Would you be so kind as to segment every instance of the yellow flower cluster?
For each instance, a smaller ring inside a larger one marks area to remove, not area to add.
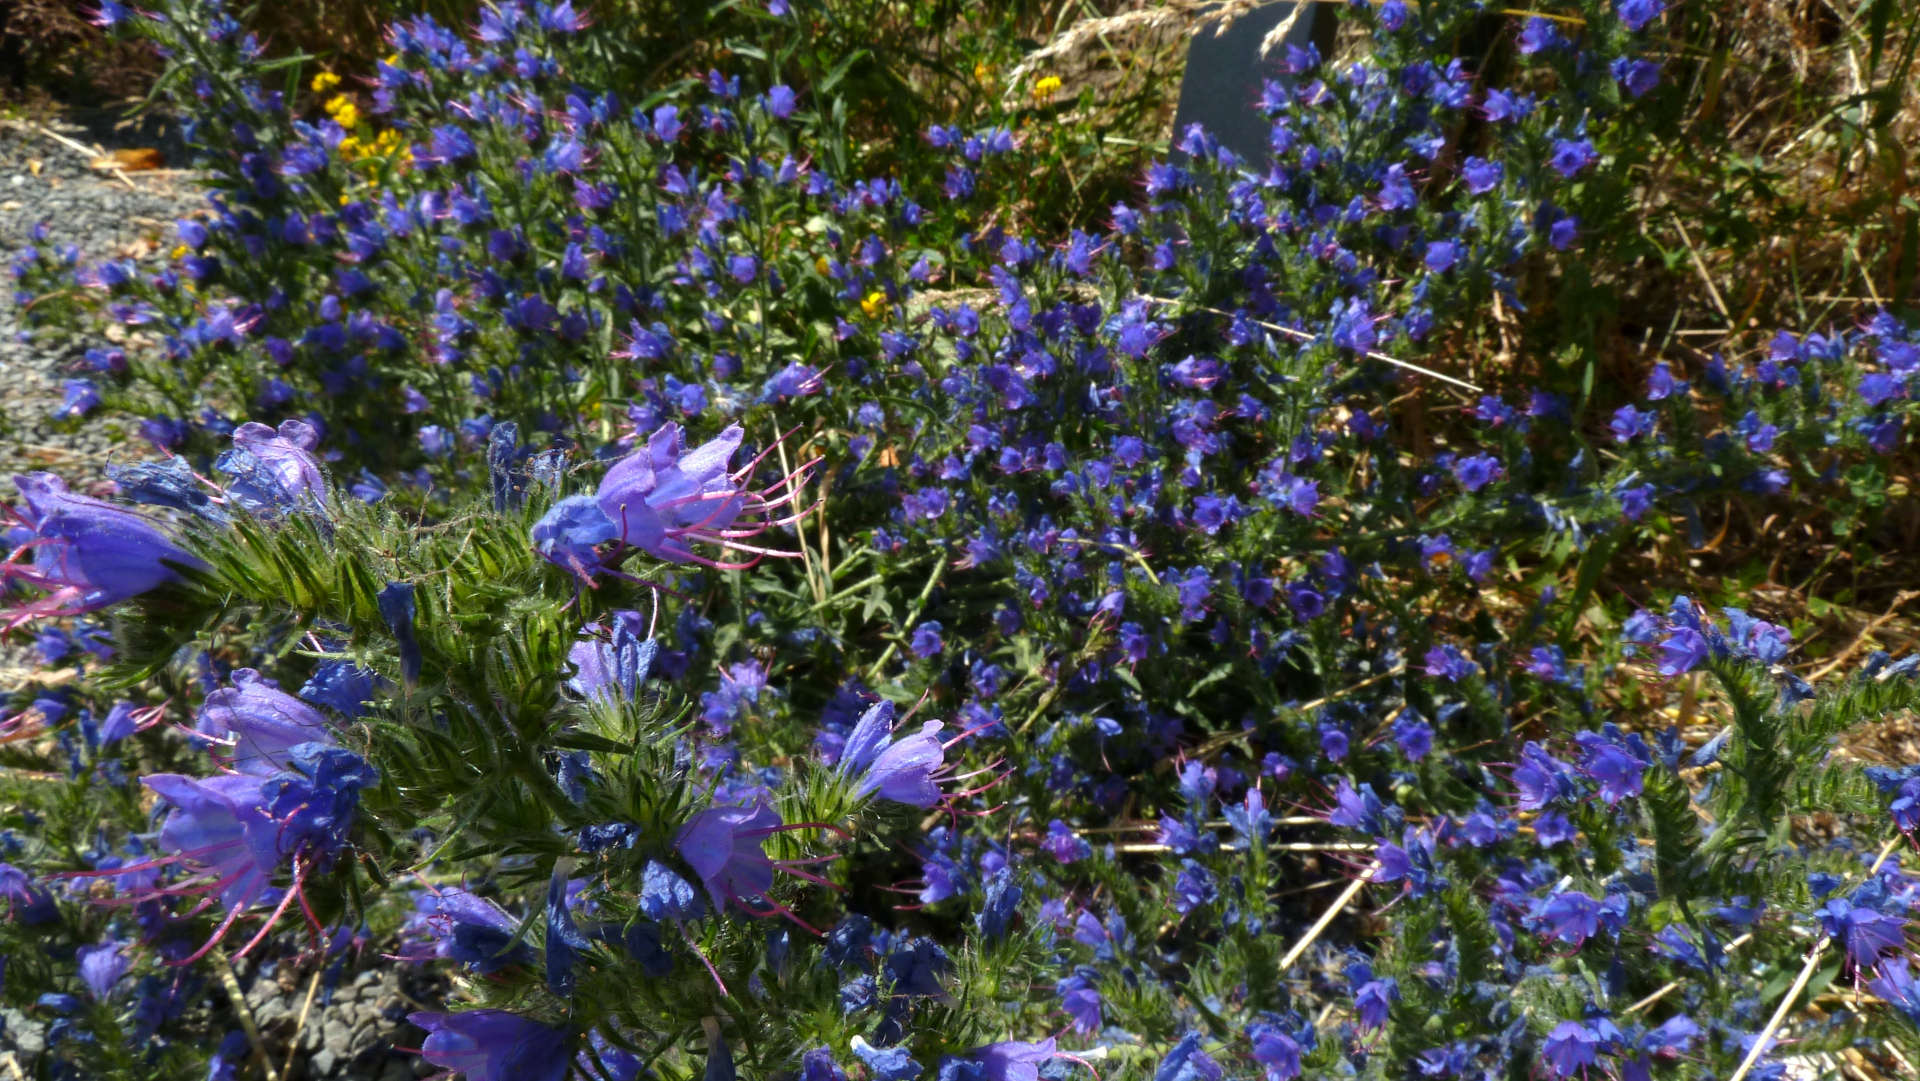
[[[887,296],[885,291],[875,290],[860,302],[861,310],[869,320],[878,320],[885,311],[887,306]]]
[[[381,131],[372,140],[362,140],[353,135],[346,136],[339,145],[339,153],[343,160],[354,161],[370,158],[392,158],[400,155],[403,159],[410,159],[410,149],[397,129],[386,129]]]
[[[309,85],[314,94],[324,94],[341,84],[341,76],[328,72],[321,72],[313,77]]]
[[[360,115],[356,105],[348,95],[340,94],[327,99],[323,104],[324,111],[344,128],[351,130],[359,124]]]
[[[1060,77],[1052,75],[1048,75],[1037,80],[1032,87],[1032,94],[1036,101],[1042,101],[1062,88],[1063,83]]]

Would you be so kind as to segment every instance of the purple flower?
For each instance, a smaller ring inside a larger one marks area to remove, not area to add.
[[[1659,63],[1641,58],[1631,58],[1621,55],[1610,64],[1610,73],[1632,99],[1638,99],[1655,88],[1659,82],[1661,67]]]
[[[1586,1069],[1598,1063],[1601,1039],[1599,1034],[1582,1023],[1574,1021],[1563,1021],[1550,1032],[1543,1044],[1542,1053],[1555,1077],[1564,1078],[1579,1076]]]
[[[29,874],[12,865],[0,861],[0,899],[9,900],[11,916],[27,926],[41,925],[59,919],[59,913],[51,895],[45,890],[34,885]]]
[[[496,904],[464,890],[448,887],[417,895],[415,899],[416,912],[408,921],[408,927],[426,931],[434,940],[434,955],[460,963],[476,974],[487,975],[509,965],[525,963],[531,959],[531,951],[525,944],[517,941],[518,922]]]
[[[276,893],[268,883],[282,862],[280,826],[267,811],[261,778],[232,773],[201,780],[174,774],[154,774],[141,780],[172,808],[160,830],[158,839],[161,850],[207,868],[216,878],[220,902],[232,915]]]
[[[1564,46],[1566,41],[1552,21],[1536,16],[1527,20],[1516,42],[1518,50],[1522,55],[1530,55]]]
[[[1476,455],[1456,460],[1453,466],[1453,473],[1457,482],[1468,492],[1477,492],[1487,484],[1502,477],[1504,471],[1498,459],[1490,455]]]
[[[420,1051],[429,1063],[461,1073],[467,1081],[563,1081],[571,1067],[565,1032],[502,1010],[477,1010],[454,1014],[419,1012],[408,1015],[409,1021],[430,1033]]]
[[[1092,853],[1090,844],[1084,839],[1075,834],[1064,822],[1057,818],[1050,821],[1047,834],[1041,844],[1059,863],[1068,864],[1091,857]]]
[[[926,722],[919,732],[889,743],[895,712],[892,702],[882,700],[864,711],[850,734],[835,766],[840,773],[858,775],[854,794],[862,797],[877,793],[881,798],[925,809],[938,804],[942,797],[939,785],[945,747],[936,736],[943,726],[940,722]]]
[[[742,516],[762,517],[771,508],[791,501],[799,476],[793,474],[765,493],[748,492],[741,486],[745,471],[729,472],[729,462],[744,438],[744,430],[737,424],[698,448],[687,449],[680,425],[668,424],[655,431],[645,446],[618,462],[605,476],[596,495],[598,507],[614,527],[614,537],[623,544],[673,562],[697,562],[713,566],[744,566],[717,563],[693,553],[688,542],[701,541],[762,555],[774,554],[739,542],[774,523],[759,521],[742,524]],[[589,530],[597,534],[597,522]]]
[[[1093,985],[1093,980],[1098,976],[1091,969],[1078,971],[1060,982],[1056,987],[1062,997],[1062,1008],[1072,1019],[1073,1028],[1084,1036],[1099,1031],[1103,1021],[1102,1014],[1103,999]]]
[[[1577,947],[1598,932],[1602,910],[1601,903],[1583,892],[1570,890],[1556,894],[1539,905],[1535,913],[1535,919],[1552,938]]]
[[[964,1056],[980,1066],[982,1081],[1038,1081],[1040,1067],[1057,1056],[1055,1039],[1050,1038],[1039,1042],[1004,1041],[977,1048]]]
[[[1501,163],[1477,157],[1469,157],[1462,167],[1461,174],[1470,194],[1481,195],[1488,193],[1500,183],[1504,174],[1504,168]]]
[[[132,16],[132,9],[113,0],[100,0],[98,8],[90,21],[93,25],[103,28],[111,29]]]
[[[749,901],[764,900],[771,887],[775,868],[793,870],[769,859],[763,849],[765,837],[789,828],[775,811],[765,803],[757,801],[749,806],[715,807],[694,814],[675,837],[675,848],[699,877],[717,909],[724,909],[729,901],[750,914],[760,916],[786,913],[779,905],[765,911],[752,906]]]
[[[1692,670],[1707,660],[1710,652],[1709,643],[1702,633],[1689,627],[1675,625],[1658,645],[1658,672],[1662,675],[1671,678]]]
[[[782,84],[773,86],[767,93],[765,100],[768,113],[776,119],[784,120],[791,116],[797,106],[797,95],[792,88]]]
[[[1428,270],[1437,274],[1445,273],[1457,263],[1461,256],[1461,246],[1457,241],[1444,240],[1429,243],[1425,249],[1424,263]]]
[[[1872,970],[1882,955],[1900,953],[1906,945],[1905,920],[1834,897],[1815,913],[1829,936],[1843,945],[1850,963],[1857,969]]]
[[[643,869],[638,904],[642,913],[654,921],[695,919],[705,913],[705,903],[690,883],[669,868],[650,859]]]
[[[1222,1067],[1201,1049],[1201,1036],[1195,1032],[1188,1032],[1179,1040],[1162,1061],[1154,1073],[1154,1081],[1220,1081],[1225,1076]]]
[[[1398,211],[1412,208],[1417,202],[1417,196],[1406,174],[1405,166],[1397,163],[1388,168],[1383,178],[1379,201],[1381,208],[1388,211]]]
[[[299,690],[299,698],[327,708],[348,718],[358,718],[366,713],[366,706],[383,682],[377,674],[347,661],[321,661],[315,668],[313,674]]]
[[[1455,682],[1471,676],[1477,669],[1472,660],[1456,647],[1446,644],[1431,647],[1425,655],[1425,673],[1435,678]]]
[[[71,379],[63,381],[63,400],[60,406],[53,411],[52,416],[57,419],[87,416],[102,403],[95,385],[90,380],[80,379]]]
[[[1648,763],[1635,755],[1628,747],[1599,733],[1586,731],[1574,737],[1584,752],[1582,767],[1588,777],[1597,782],[1600,798],[1610,806],[1626,798],[1638,796],[1642,790],[1643,775]]]
[[[910,650],[917,658],[926,659],[935,656],[941,652],[944,646],[941,637],[942,625],[937,621],[927,621],[916,627],[911,637]]]
[[[236,669],[232,676],[232,686],[209,693],[196,719],[195,731],[217,740],[232,741],[232,767],[239,772],[261,776],[290,768],[292,748],[310,742],[332,744],[334,740],[323,716],[309,705],[278,689],[278,685],[251,668]]]
[[[1212,902],[1218,895],[1217,885],[1214,877],[1206,868],[1192,860],[1182,860],[1182,869],[1175,881],[1172,894],[1174,908],[1183,915]]]
[[[1868,982],[1869,989],[1901,1012],[1911,1021],[1920,1021],[1920,987],[1911,974],[1908,960],[1904,957],[1890,957],[1881,964],[1878,976]]]
[[[614,540],[619,533],[612,519],[601,509],[595,496],[575,495],[560,500],[531,529],[534,547],[550,561],[568,570],[583,581],[591,582],[595,571],[601,565],[597,546]]]
[[[1384,1027],[1387,1022],[1392,1002],[1398,1000],[1399,993],[1396,981],[1390,978],[1369,980],[1355,990],[1354,997],[1356,1011],[1359,1017],[1360,1028],[1364,1031],[1376,1031]]]
[[[169,563],[198,568],[200,561],[179,548],[149,520],[132,511],[69,492],[61,479],[51,474],[37,473],[13,478],[28,508],[20,518],[36,537],[21,548],[33,552],[33,563],[24,566],[14,562],[19,550],[0,567],[0,580],[17,578],[52,592],[50,596],[17,609],[10,625],[17,625],[40,615],[74,615],[103,608],[148,591],[177,577]]]
[[[1663,13],[1664,9],[1664,0],[1617,0],[1616,11],[1622,23],[1631,31],[1639,31]]]
[[[923,1068],[920,1063],[913,1059],[906,1048],[899,1047],[875,1048],[862,1037],[856,1035],[851,1042],[852,1051],[867,1065],[872,1081],[911,1081],[919,1076]]]
[[[1609,428],[1616,441],[1623,444],[1650,433],[1653,429],[1656,415],[1650,411],[1642,411],[1630,404],[1620,406],[1611,417]]]
[[[376,596],[376,604],[383,621],[395,639],[400,662],[403,681],[410,687],[418,682],[423,667],[424,657],[415,632],[416,606],[413,583],[391,582],[385,585]]]
[[[1275,1024],[1257,1022],[1248,1028],[1252,1057],[1263,1066],[1266,1081],[1291,1081],[1302,1073],[1302,1049],[1298,1041]]]
[[[1592,142],[1584,138],[1575,140],[1556,140],[1549,161],[1550,166],[1564,178],[1570,179],[1593,163],[1598,157]]]
[[[1521,763],[1513,769],[1513,785],[1519,794],[1519,801],[1514,804],[1523,810],[1539,810],[1556,799],[1568,799],[1574,790],[1574,782],[1567,764],[1543,751],[1537,743],[1526,743],[1521,752]]]
[[[658,644],[653,638],[640,638],[641,618],[637,611],[613,612],[613,628],[610,639],[602,636],[602,628],[596,624],[583,629],[580,640],[572,647],[568,657],[576,672],[567,682],[568,688],[587,699],[600,702],[633,701],[646,680],[658,653]]]
[[[80,948],[77,953],[79,971],[82,981],[96,1000],[105,1000],[114,986],[130,969],[132,960],[123,953],[124,943],[110,940],[96,946]]]
[[[325,476],[313,451],[318,442],[318,432],[305,421],[293,419],[282,422],[277,430],[252,421],[233,430],[235,450],[221,456],[217,467],[237,477],[234,494],[250,509],[270,505],[324,506],[328,499]]]

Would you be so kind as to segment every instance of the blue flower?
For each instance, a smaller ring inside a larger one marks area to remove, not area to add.
[[[1631,31],[1639,31],[1663,13],[1665,5],[1663,0],[1617,0],[1616,11],[1622,23]]]
[[[430,1033],[421,1048],[421,1055],[429,1062],[461,1074],[469,1081],[564,1081],[571,1068],[565,1032],[506,1011],[483,1009],[454,1014],[418,1012],[407,1015],[409,1021]]]
[[[1092,853],[1090,844],[1071,830],[1064,822],[1057,818],[1050,821],[1047,834],[1041,845],[1060,863],[1068,864],[1091,857]]]
[[[917,626],[911,636],[910,649],[916,657],[923,659],[930,658],[942,652],[943,644],[941,638],[942,625],[937,621],[926,621]]]
[[[847,738],[835,766],[840,773],[857,777],[855,795],[864,796],[874,794],[892,801],[923,808],[935,806],[943,798],[940,789],[945,748],[936,735],[944,726],[939,722],[925,722],[919,732],[890,741],[895,710],[893,703],[883,700],[866,709]]]
[[[1597,160],[1597,153],[1590,140],[1583,139],[1557,139],[1553,145],[1553,151],[1549,159],[1550,166],[1564,178],[1570,179]]]
[[[1221,1066],[1201,1049],[1199,1032],[1187,1032],[1175,1045],[1162,1060],[1154,1073],[1154,1081],[1222,1081],[1225,1075]]]
[[[233,768],[240,772],[265,776],[291,767],[293,747],[314,742],[330,744],[334,741],[324,716],[301,700],[278,689],[278,685],[251,668],[234,670],[231,687],[209,693],[196,719],[195,731],[217,740],[231,740]]]
[[[862,1037],[856,1036],[851,1040],[851,1049],[867,1066],[871,1074],[871,1081],[911,1081],[919,1076],[923,1068],[920,1063],[912,1059],[908,1051],[902,1047],[875,1048]]]

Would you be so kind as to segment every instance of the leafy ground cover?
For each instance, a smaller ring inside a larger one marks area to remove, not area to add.
[[[120,418],[152,452],[110,467],[110,500],[23,473],[6,567],[10,627],[34,633],[46,670],[14,695],[5,729],[6,997],[58,1018],[31,1070],[48,1077],[270,1074],[254,1033],[207,1039],[208,970],[250,956],[315,971],[369,948],[456,978],[454,1001],[412,1014],[425,1061],[469,1077],[1055,1078],[1750,1077],[1911,1072],[1920,1010],[1907,936],[1916,885],[1902,870],[1920,779],[1906,744],[1920,655],[1889,650],[1909,621],[1917,332],[1903,96],[1920,33],[1889,3],[1834,14],[1820,57],[1852,53],[1851,84],[1776,97],[1754,79],[1752,18],[1651,0],[1494,12],[1470,3],[1343,5],[1338,49],[1280,52],[1261,96],[1271,156],[1246,162],[1195,128],[1148,162],[1111,111],[1130,86],[1070,67],[1103,34],[1163,25],[1169,9],[1114,13],[966,66],[936,49],[912,79],[846,43],[902,12],[790,1],[722,7],[730,36],[690,56],[568,6],[488,5],[469,23],[401,18],[381,60],[348,71],[269,53],[221,6],[181,0],[147,12],[105,4],[100,21],[158,45],[209,190],[158,266],[83,256],[37,234],[14,268],[21,318],[38,341],[112,324],[135,336],[89,352],[62,410]],[[1813,213],[1770,274],[1730,273]],[[892,77],[914,96],[876,101],[859,80]]]

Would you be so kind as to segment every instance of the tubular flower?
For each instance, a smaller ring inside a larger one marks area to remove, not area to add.
[[[892,702],[882,701],[868,708],[860,717],[841,754],[836,768],[842,773],[857,775],[856,795],[865,796],[876,793],[882,798],[920,808],[931,808],[943,798],[937,781],[943,765],[944,746],[936,736],[943,726],[940,722],[926,722],[918,732],[888,743],[895,712]]]
[[[658,643],[651,637],[641,638],[642,623],[638,611],[613,612],[613,626],[610,641],[599,635],[600,627],[596,624],[583,629],[581,637],[571,649],[568,658],[577,671],[567,682],[568,688],[590,701],[606,702],[633,701],[646,680],[658,653]]]
[[[767,489],[752,492],[743,485],[755,462],[731,471],[728,464],[745,436],[737,424],[705,444],[688,449],[680,425],[668,424],[655,431],[645,445],[611,467],[591,502],[579,496],[560,501],[532,530],[536,546],[546,556],[590,583],[595,567],[614,567],[629,550],[639,549],[663,560],[732,569],[747,567],[762,556],[787,554],[742,543],[771,527],[794,523],[800,514],[774,519],[773,511],[792,504],[811,464],[804,466]],[[694,541],[753,555],[744,563],[721,563],[693,552]],[[612,542],[613,551],[601,554],[597,546]]]
[[[278,824],[269,816],[260,778],[237,774],[198,779],[175,774],[154,774],[141,780],[172,808],[159,833],[159,847],[175,860],[198,865],[214,878],[212,885],[231,922],[234,914],[277,893],[268,883],[281,861]]]
[[[776,904],[765,910],[753,906],[754,900],[769,903],[765,898],[773,883],[775,868],[815,882],[822,880],[796,866],[799,861],[775,861],[766,856],[763,846],[767,836],[787,830],[831,827],[783,823],[778,813],[762,801],[746,806],[709,808],[692,816],[675,839],[675,848],[698,875],[717,909],[724,909],[728,902],[753,915],[784,915],[794,919],[790,910]]]
[[[420,1050],[427,1061],[460,1073],[468,1081],[563,1081],[571,1067],[565,1032],[506,1011],[481,1009],[454,1014],[419,1012],[408,1015],[409,1021],[430,1033]]]
[[[77,877],[121,876],[173,863],[189,870],[187,878],[165,889],[145,888],[146,895],[212,894],[228,912],[208,942],[180,964],[194,962],[218,944],[241,914],[258,903],[279,902],[254,938],[234,956],[242,956],[265,939],[294,897],[301,897],[310,922],[319,927],[301,892],[305,876],[315,865],[327,863],[344,843],[358,806],[358,793],[377,779],[373,769],[352,752],[323,744],[307,743],[292,750],[289,769],[264,778],[236,773],[201,779],[174,774],[156,774],[141,778],[171,809],[158,834],[158,847],[167,854],[146,863],[78,873]],[[273,886],[270,880],[288,858],[293,864],[293,885],[289,891]]]
[[[172,565],[199,566],[199,561],[182,550],[150,520],[135,512],[68,491],[63,481],[53,474],[40,473],[14,477],[27,508],[25,515],[14,512],[37,536],[15,550],[0,567],[0,578],[17,578],[50,591],[50,595],[17,610],[8,626],[16,626],[41,615],[68,616],[99,610],[148,591],[178,577]],[[17,562],[30,549],[32,564]]]
[[[460,963],[476,974],[486,975],[505,967],[531,961],[531,949],[516,940],[517,921],[496,904],[462,889],[442,888],[421,894],[415,898],[416,911],[407,924],[411,930],[423,931],[432,941],[432,955]]]
[[[282,507],[324,508],[328,501],[326,478],[312,450],[318,445],[318,431],[302,420],[286,420],[276,429],[251,421],[233,430],[234,449],[223,454],[215,466],[236,478],[228,490],[243,505],[256,512]]]
[[[233,686],[209,693],[196,721],[196,731],[215,739],[231,739],[233,751],[232,767],[238,772],[264,776],[290,767],[292,749],[304,743],[334,743],[323,716],[315,708],[278,689],[277,685],[252,669],[237,669],[232,676]]]

